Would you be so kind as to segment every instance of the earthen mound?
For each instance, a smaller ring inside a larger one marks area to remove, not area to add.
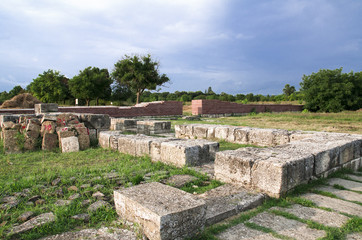
[[[42,102],[30,94],[28,93],[24,93],[13,97],[13,98],[4,102],[0,107],[1,108],[3,109],[8,108],[34,108],[34,104],[37,104]]]

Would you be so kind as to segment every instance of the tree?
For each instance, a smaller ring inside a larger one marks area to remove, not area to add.
[[[69,87],[72,94],[75,98],[85,99],[88,107],[91,99],[96,99],[96,103],[98,106],[98,100],[101,98],[106,99],[110,98],[111,94],[111,88],[112,80],[109,76],[108,69],[100,69],[96,67],[88,67],[81,71],[80,71],[78,75],[74,76],[69,82]]]
[[[25,90],[20,86],[19,85],[15,86],[12,90],[9,91],[9,98],[11,98],[17,95],[25,92]]]
[[[288,97],[296,91],[295,87],[293,86],[288,85],[290,84],[286,84],[283,90],[283,93]]]
[[[312,73],[311,75],[304,75],[301,84],[301,89],[306,102],[305,106],[309,111],[328,112],[338,112],[344,110],[355,110],[362,107],[362,80],[361,73],[342,73],[342,68],[333,70],[323,69],[316,73]]]
[[[151,90],[155,90],[157,86],[160,86],[165,83],[169,82],[169,78],[165,74],[159,75],[159,62],[153,61],[149,54],[146,56],[136,56],[138,55],[131,56],[125,55],[122,60],[119,61],[114,65],[115,67],[112,73],[112,77],[120,84],[126,84],[132,91],[136,92],[137,98],[136,103],[138,104],[140,99],[140,95],[144,92],[145,89]]]
[[[48,71],[44,71],[43,74],[39,74],[37,78],[33,79],[33,83],[32,81],[27,88],[33,95],[43,102],[58,102],[66,99],[69,97],[68,80],[64,75],[61,75],[59,71],[51,70],[49,69]]]

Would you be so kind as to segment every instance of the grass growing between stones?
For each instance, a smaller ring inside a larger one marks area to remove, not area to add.
[[[258,148],[262,148],[262,147],[254,145],[246,144],[241,144],[226,142],[225,140],[221,140],[220,142],[219,140],[219,151],[231,150],[235,150],[241,148],[251,147]]]
[[[99,148],[95,148],[75,153],[66,153],[38,151],[20,154],[0,155],[0,239],[35,239],[49,235],[87,228],[97,228],[101,226],[112,226],[118,217],[114,209],[113,190],[138,184],[142,182],[162,181],[170,176],[180,174],[187,174],[196,177],[195,181],[185,186],[182,190],[199,193],[221,185],[218,181],[210,180],[207,176],[188,168],[178,168],[160,163],[154,163],[147,157],[135,157]],[[33,229],[15,236],[9,236],[8,232],[14,227],[23,223],[18,218],[23,214],[29,211],[33,212],[32,217],[51,212],[57,217],[55,221]],[[107,204],[93,211],[89,207],[99,200],[104,200]],[[72,217],[81,214],[88,214],[87,219],[73,219]],[[2,201],[7,197],[15,197],[11,205]],[[70,200],[64,207],[58,200]]]
[[[274,207],[287,208],[294,204],[298,204],[306,207],[317,208],[327,211],[332,212],[332,209],[317,206],[314,202],[313,202],[300,196],[306,193],[312,192],[320,194],[320,191],[315,190],[315,188],[326,184],[328,179],[318,179],[306,184],[298,186],[291,192],[282,198],[278,199],[272,198],[267,199],[262,205],[252,210],[244,212],[236,216],[230,218],[222,222],[206,228],[203,232],[198,235],[196,239],[200,240],[213,239],[218,239],[216,236],[221,233],[232,227],[242,223],[248,227],[267,233],[271,233],[275,237],[281,239],[291,239],[277,233],[271,229],[249,222],[250,219],[263,212],[267,211],[273,214],[278,215],[307,224],[311,228],[326,231],[326,236],[320,239],[326,240],[346,239],[347,234],[358,232],[362,232],[362,218],[360,217],[342,213],[341,214],[349,217],[350,218],[341,228],[326,226],[322,224],[309,220],[302,219],[290,213],[284,211],[270,208]],[[343,169],[329,176],[328,178],[334,178],[338,176],[343,176],[346,174],[355,174],[350,170]],[[341,199],[331,193],[325,193],[323,191],[321,195]]]
[[[319,131],[336,132],[356,134],[362,134],[362,112],[345,111],[338,113],[305,113],[299,112],[277,113],[263,113],[239,116],[216,118],[202,118],[201,121],[190,121],[182,120],[172,121],[173,125],[178,124],[201,124],[215,124],[253,127],[262,128],[272,128],[292,130]]]

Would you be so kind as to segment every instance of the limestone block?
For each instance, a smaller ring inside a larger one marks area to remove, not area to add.
[[[161,142],[161,161],[165,163],[171,164],[176,166],[181,167],[188,165],[189,166],[197,166],[203,163],[211,161],[209,153],[207,149],[209,144],[214,145],[214,142],[209,142],[205,140],[177,140],[179,141]]]
[[[271,146],[275,145],[274,142],[274,138],[273,129],[267,129],[251,128],[249,132],[249,144],[260,146]]]
[[[64,130],[57,131],[59,143],[60,150],[62,147],[62,139],[69,137],[75,136],[75,135],[73,131],[68,131],[68,129],[62,129]]]
[[[89,133],[88,128],[84,127],[75,127],[76,132],[77,130],[78,135],[89,135]]]
[[[19,117],[19,115],[7,114],[1,114],[0,117],[0,126],[2,129],[2,124],[5,122],[11,122],[15,123],[19,122],[20,115]]]
[[[118,148],[119,152],[129,154],[135,156],[136,156],[150,155],[150,147],[151,143],[154,138],[142,135],[124,135],[118,138]]]
[[[118,139],[120,134],[116,135],[111,135],[109,138],[109,147],[113,150],[118,151]]]
[[[207,125],[207,139],[215,139],[215,130],[216,126],[212,125]]]
[[[339,161],[340,159],[340,164],[343,164],[350,161],[354,159],[355,152],[354,151],[354,142],[350,142],[345,144],[341,146],[340,147],[340,154]]]
[[[280,129],[273,131],[273,135],[274,137],[273,141],[273,145],[281,145],[288,144],[290,141],[290,135],[288,131],[286,130],[278,130]]]
[[[199,125],[194,125],[193,128],[193,136],[198,139],[206,139],[208,136],[208,128],[207,126]]]
[[[89,148],[90,146],[90,140],[89,135],[81,134],[82,135],[78,135],[79,149],[81,150],[85,150]]]
[[[244,127],[242,128],[235,128],[234,133],[234,142],[240,144],[248,144],[249,142],[249,134],[250,128]]]
[[[152,142],[153,138],[152,137],[142,136],[138,136],[135,141],[136,145],[135,143],[136,151],[135,149],[136,156],[142,156],[146,155],[149,156],[150,154],[150,146]]]
[[[57,116],[52,114],[44,114],[41,120],[41,123],[44,123],[46,121],[57,122]]]
[[[185,138],[186,136],[185,137],[186,129],[186,125],[175,125],[175,137],[178,138]]]
[[[17,135],[20,133],[16,130],[3,130],[3,137],[4,149],[5,153],[17,153],[21,152],[21,150],[18,144],[17,139]]]
[[[119,130],[126,131],[137,128],[137,121],[139,121],[135,119],[119,118],[111,118],[111,130]]]
[[[54,103],[42,103],[40,104],[35,104],[34,106],[35,114],[40,114],[50,112],[58,112],[58,104]]]
[[[354,171],[358,171],[358,169],[362,167],[362,158],[358,158],[351,161],[351,169]]]
[[[153,139],[150,145],[150,154],[151,160],[155,162],[157,161],[161,161],[161,145],[163,142],[174,141],[179,140],[175,138],[153,138]]]
[[[228,138],[229,130],[229,126],[217,126],[215,129],[215,138],[221,140],[227,140]]]
[[[41,131],[40,129],[41,136],[43,136],[45,132],[50,133],[54,133],[56,130],[56,123],[53,121],[43,121],[43,122],[41,126]]]
[[[80,116],[80,120],[85,123],[86,127],[94,129],[105,129],[109,130],[110,128],[111,121],[109,115],[105,114],[81,114]]]
[[[56,123],[58,127],[63,127],[67,126],[69,122],[75,123],[79,123],[79,120],[77,115],[70,113],[63,113],[59,115],[58,114]]]
[[[99,139],[98,137],[99,145],[103,148],[110,148],[110,137],[112,136],[116,136],[121,135],[121,131],[103,131],[99,133]]]
[[[151,240],[167,240],[182,239],[193,236],[198,231],[204,227],[205,223],[206,206],[204,201],[195,197],[193,195],[169,186],[154,182],[140,185],[119,191],[114,191],[114,199],[117,213],[126,220],[140,224],[144,230],[144,234]]]
[[[35,131],[29,131],[24,133],[25,138],[24,149],[27,150],[35,150],[36,146],[37,148],[38,142],[39,132]]]
[[[191,139],[189,138],[193,138],[193,125],[185,125],[185,132],[186,138]]]
[[[78,152],[79,150],[79,145],[78,138],[74,136],[70,136],[72,137],[63,138],[61,142],[62,146],[62,151],[63,153],[68,152]]]
[[[43,139],[42,142],[42,150],[46,150],[51,151],[58,147],[58,138],[57,134],[51,133],[44,133]]]
[[[15,125],[15,123],[11,121],[7,121],[2,123],[1,128],[4,130],[8,130],[13,129],[13,128]]]

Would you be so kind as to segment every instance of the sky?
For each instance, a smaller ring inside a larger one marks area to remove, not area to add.
[[[245,93],[264,94],[280,94],[287,83],[299,89],[303,74],[308,75],[321,69],[334,69],[343,67],[343,72],[362,72],[362,0],[154,0],[14,0],[8,1],[0,0],[0,91],[8,91],[17,85],[25,87],[36,77],[49,69],[54,69],[70,79],[88,66],[106,68],[111,72],[115,63],[123,58],[125,54],[151,54],[153,59],[160,62],[160,74],[164,73],[172,80],[160,91],[204,91],[210,86],[217,93],[225,92],[231,94]]]

